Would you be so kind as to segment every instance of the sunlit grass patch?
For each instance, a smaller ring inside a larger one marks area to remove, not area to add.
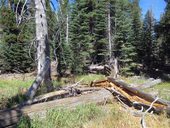
[[[85,122],[87,122],[93,119],[95,119],[105,113],[100,109],[101,108],[93,104],[89,104],[91,105],[82,105],[75,108],[77,109],[72,110],[68,109],[60,108],[53,109],[48,111],[46,117],[47,118],[44,118],[36,117],[29,121],[25,121],[29,119],[21,119],[19,123],[18,122],[18,127],[23,127],[27,126],[34,128],[70,128],[81,128]],[[25,124],[25,126],[23,122],[28,122]],[[28,124],[29,123],[31,124]]]
[[[88,75],[84,75],[76,76],[76,79],[74,80],[78,81],[82,80],[82,83],[90,84],[92,81],[97,80],[102,80],[107,78],[103,75],[93,74],[86,74]]]
[[[164,82],[162,83],[161,83],[157,85],[150,88],[143,90],[150,93],[152,93],[150,94],[156,93],[156,95],[163,99],[170,101],[170,82]]]
[[[30,80],[23,80],[25,81],[18,79],[0,79],[0,109],[2,109],[8,107],[12,107],[12,106],[17,104],[21,102],[25,99],[23,94],[24,94],[27,88],[32,84],[33,80],[29,79]]]

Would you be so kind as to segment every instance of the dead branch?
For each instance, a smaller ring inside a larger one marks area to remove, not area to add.
[[[149,108],[143,113],[141,120],[141,124],[142,128],[147,128],[146,124],[145,119],[144,119],[146,114],[152,109],[154,104],[159,98],[157,97],[151,104]]]

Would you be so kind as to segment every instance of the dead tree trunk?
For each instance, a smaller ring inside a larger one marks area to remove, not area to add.
[[[45,75],[49,69],[50,65],[50,60],[51,59],[47,58],[45,63],[41,69],[41,70],[37,76],[31,87],[29,89],[26,95],[29,99],[30,101],[29,102],[31,103],[35,95],[38,88],[42,82],[45,76]]]
[[[36,28],[36,32],[37,46],[38,44],[37,49],[38,65],[38,75],[39,73],[40,75],[41,69],[45,63],[46,59],[46,58],[50,58],[50,52],[48,38],[47,20],[46,17],[46,7],[45,0],[35,0],[35,6],[36,10],[35,15]],[[44,84],[48,86],[49,87],[51,86],[51,82],[50,69],[50,65],[48,69],[48,70],[45,75],[44,80]]]
[[[110,3],[108,3],[108,35],[109,49],[109,59],[111,59],[112,55],[112,50],[111,37],[111,24],[110,11]]]
[[[38,68],[37,78],[41,78],[43,82],[47,87],[47,91],[51,91],[52,89],[51,77],[50,64],[50,52],[48,38],[47,20],[46,17],[46,7],[45,0],[35,0],[35,10],[36,8],[35,14],[36,32],[37,51],[37,56],[38,64],[37,68]],[[37,83],[33,83],[33,84],[29,90],[28,94],[29,98],[33,98],[41,82]],[[45,69],[44,67],[48,58],[48,65],[49,63],[48,69]],[[45,74],[42,77],[42,72]],[[45,71],[41,71],[43,70],[47,70]],[[32,89],[34,90],[31,90]]]
[[[67,16],[69,16],[67,11],[66,24],[66,42],[68,45],[69,39],[69,17]]]

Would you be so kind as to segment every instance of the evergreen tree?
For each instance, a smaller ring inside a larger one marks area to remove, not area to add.
[[[71,20],[70,29],[71,46],[72,52],[73,50],[73,55],[72,68],[74,73],[82,73],[86,67],[90,64],[91,59],[90,56],[93,51],[93,47],[92,44],[94,40],[93,31],[93,17],[94,1],[90,0],[79,0],[81,1],[76,1],[72,10]]]
[[[135,48],[135,52],[137,53],[136,60],[138,63],[142,63],[142,59],[141,61],[142,56],[143,56],[141,52],[143,48],[141,47],[142,45],[142,29],[141,14],[141,10],[139,6],[139,0],[132,0],[131,7],[132,22],[133,36],[133,40]]]
[[[55,19],[53,27],[52,27],[54,31],[53,34],[53,49],[54,59],[56,60],[58,67],[57,65],[57,69],[58,75],[62,76],[64,74],[69,73],[71,69],[72,59],[72,55],[71,46],[69,38],[69,34],[70,14],[70,5],[68,0],[63,0],[65,1],[58,1],[59,7],[58,11],[56,13]]]
[[[163,60],[165,64],[166,64],[170,63],[170,51],[169,53],[170,49],[170,42],[169,44],[170,40],[170,35],[169,37],[170,33],[170,28],[169,30],[170,26],[170,2],[169,0],[165,0],[165,1],[167,4],[165,10],[165,12],[162,18],[161,19],[159,29],[160,30],[159,35],[160,38],[158,39],[161,41],[161,45],[163,50],[161,53],[163,54],[161,58],[162,58],[162,62]]]
[[[143,47],[142,45],[143,49],[143,60],[144,66],[146,70],[147,71],[151,71],[153,67],[154,59],[154,49],[156,44],[155,39],[155,34],[154,29],[155,21],[153,15],[152,10],[148,10],[145,16],[143,28]]]
[[[93,63],[104,63],[102,64],[106,63],[108,55],[108,48],[107,31],[107,4],[106,0],[99,0],[101,1],[96,1],[95,9],[93,15],[94,13],[94,22],[93,24],[94,28],[93,33],[94,31],[94,50],[95,52],[93,54]]]
[[[121,1],[116,1],[115,10],[115,45],[114,50],[115,56],[119,58],[121,69],[122,74],[130,75],[134,74],[132,73],[136,65],[136,59],[135,61],[136,54],[134,42],[133,37],[132,21],[131,16],[130,4],[128,0],[125,0]]]
[[[15,10],[16,8],[12,9],[4,5],[5,6],[1,7],[1,23],[3,30],[3,34],[1,44],[1,64],[2,62],[1,70],[5,72],[28,72],[33,66],[33,60],[30,58],[29,53],[30,40],[32,39],[32,33],[33,33],[29,27],[30,24],[29,23],[25,24],[20,24],[22,25],[18,26],[17,25],[15,14],[16,11]],[[14,2],[11,6],[15,7],[16,5]],[[20,11],[19,11],[16,12],[20,13]],[[19,7],[18,8],[20,10],[21,10]]]

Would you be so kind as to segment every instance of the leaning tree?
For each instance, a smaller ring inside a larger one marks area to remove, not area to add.
[[[47,91],[51,91],[53,88],[51,80],[50,62],[50,51],[48,39],[48,30],[46,14],[46,5],[45,0],[35,0],[35,15],[36,31],[36,35],[37,53],[37,57],[38,63],[37,70],[38,68],[37,76],[31,87],[29,89],[27,93],[27,95],[29,99],[33,99],[37,91],[37,90],[43,81],[43,84],[47,87]]]

